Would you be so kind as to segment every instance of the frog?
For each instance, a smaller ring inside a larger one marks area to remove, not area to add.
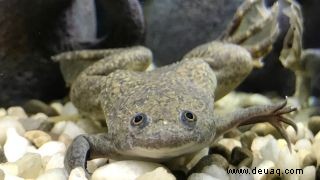
[[[234,17],[226,31],[216,40],[205,43],[194,48],[183,57],[181,61],[165,66],[152,69],[148,69],[152,61],[152,52],[147,47],[141,46],[96,50],[83,50],[67,52],[54,56],[54,60],[59,61],[66,81],[70,86],[70,99],[78,109],[80,113],[93,119],[100,119],[106,122],[108,130],[102,133],[94,134],[83,134],[76,137],[67,149],[64,164],[68,172],[77,167],[83,168],[89,177],[90,175],[86,168],[86,164],[89,159],[104,157],[116,160],[140,160],[164,163],[177,158],[197,152],[206,147],[210,147],[222,135],[232,129],[239,126],[263,122],[268,122],[278,130],[291,148],[289,139],[284,128],[286,123],[296,129],[296,124],[284,115],[297,110],[285,101],[269,105],[263,105],[253,106],[223,115],[215,114],[214,103],[236,87],[248,76],[254,67],[261,67],[260,59],[270,51],[279,31],[277,19],[278,8],[276,3],[270,8],[266,8],[262,0],[252,0],[243,2],[236,12]],[[71,64],[73,68],[68,68]]]

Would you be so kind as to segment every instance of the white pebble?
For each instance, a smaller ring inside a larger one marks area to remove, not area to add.
[[[39,154],[31,153],[27,153],[21,158],[17,161],[16,162],[17,166],[18,165],[19,172],[18,176],[21,177],[28,179],[34,178],[38,177],[43,170],[41,157]]]
[[[9,116],[15,116],[19,118],[20,119],[26,118],[28,117],[23,108],[16,106],[8,108],[7,113]]]
[[[176,178],[164,168],[163,167],[159,167],[154,170],[150,172],[148,172],[138,177],[136,180],[151,180],[149,179],[156,180],[175,180]]]
[[[307,155],[311,154],[311,151],[310,150],[300,149],[299,149],[297,153],[297,154],[299,158],[299,166],[302,167],[303,163],[304,160]]]
[[[262,170],[263,172],[263,169],[266,173],[267,169],[269,173],[269,170],[274,169],[275,169],[275,165],[274,162],[273,162],[269,160],[265,160],[255,168],[255,172],[256,171],[254,175],[253,174],[255,180],[256,179],[267,179],[265,178],[269,175],[268,174],[262,173],[257,173],[257,171]]]
[[[25,179],[20,177],[8,174],[6,174],[4,180],[25,180]]]
[[[45,171],[52,169],[60,168],[64,168],[64,154],[62,153],[57,153],[52,156],[50,158],[46,164],[45,167]]]
[[[69,102],[65,104],[61,112],[61,115],[77,115],[78,113],[78,111],[76,107],[70,102]]]
[[[56,141],[51,141],[49,142],[48,142],[42,145],[38,150],[39,154],[43,157],[48,156],[53,156],[54,154],[61,153],[65,153],[66,149],[66,147],[64,143]]]
[[[305,166],[307,167],[303,168],[303,174],[300,175],[299,179],[302,180],[312,180],[316,179],[316,168],[313,166]]]
[[[74,168],[70,173],[68,180],[88,180],[86,177],[84,169],[80,167],[76,167],[78,168]]]
[[[268,135],[263,137],[258,137],[254,138],[253,142],[252,140],[251,150],[254,152],[260,152],[261,148],[263,148],[271,139],[275,139],[274,138],[272,135]]]
[[[7,115],[7,113],[5,109],[4,108],[0,108],[0,117],[3,117]]]
[[[277,168],[281,169],[281,170],[283,173],[285,169],[295,169],[300,168],[299,163],[299,158],[297,154],[294,150],[290,152],[288,148],[284,149],[280,149],[279,157],[277,162],[276,163]],[[292,176],[289,174],[285,174],[283,175],[287,178],[289,178]]]
[[[314,142],[312,146],[311,151],[315,156],[317,160],[318,164],[320,161],[320,152],[319,154],[320,146],[320,140],[318,140]]]
[[[94,180],[133,180],[142,175],[155,169],[159,167],[162,167],[162,165],[155,163],[139,161],[129,160],[127,161],[119,161],[112,163],[108,164],[97,169],[93,174],[91,179]]]
[[[67,122],[63,121],[56,124],[51,131],[52,133],[59,134],[64,134],[68,135],[71,139],[74,139],[76,136],[87,133],[73,122]]]
[[[62,104],[57,102],[54,102],[49,105],[59,113],[57,114],[61,114],[62,113],[63,105]]]
[[[43,174],[39,176],[39,177],[35,179],[37,180],[67,180],[68,178],[68,176],[66,170],[59,168],[55,169],[51,169],[47,171]]]
[[[18,170],[18,165],[14,163],[6,162],[8,163],[4,163],[0,164],[0,170],[1,170],[7,175],[11,175],[15,176],[18,175],[19,169]]]
[[[294,146],[296,150],[300,150],[304,149],[307,150],[311,150],[312,145],[310,141],[311,140],[305,139],[301,139],[297,141]]]
[[[278,145],[277,140],[273,138],[271,138],[260,150],[260,153],[263,159],[265,160],[269,160],[275,162],[278,160],[279,152],[280,151]]]
[[[13,128],[9,128],[7,131],[7,139],[3,149],[4,149],[4,153],[9,163],[10,162],[14,162],[23,156],[27,151],[28,145],[29,145],[29,141],[25,138],[19,135],[15,129]]]
[[[220,179],[213,177],[208,174],[204,173],[195,173],[191,174],[188,178],[188,180],[220,180]]]
[[[7,138],[7,137],[6,133],[9,128],[13,128],[21,135],[23,135],[25,132],[25,130],[21,123],[19,122],[17,118],[9,116],[5,116],[5,117],[0,118],[0,145],[3,145],[5,142]]]
[[[237,140],[230,138],[224,138],[220,140],[219,139],[218,143],[224,146],[229,150],[232,151],[233,148],[236,147],[242,147],[241,142]]]
[[[108,159],[106,158],[99,158],[95,159],[92,160],[88,161],[87,162],[87,168],[88,172],[92,173],[93,172],[99,167],[100,167],[105,164],[106,164]]]
[[[222,168],[214,164],[209,166],[204,167],[202,171],[200,172],[205,173],[206,173],[218,179],[225,180],[229,180],[230,178],[225,170],[225,169]]]

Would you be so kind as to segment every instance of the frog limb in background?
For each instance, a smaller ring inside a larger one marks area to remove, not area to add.
[[[266,11],[259,11],[257,17],[259,26],[255,24],[246,31],[242,24],[249,19],[251,9],[263,5],[254,1],[247,1],[244,6],[240,7],[234,21],[232,27],[222,39],[201,45],[191,51],[179,62],[149,71],[145,71],[152,59],[152,55],[149,49],[141,46],[117,49],[97,50],[87,50],[63,53],[53,58],[61,62],[70,62],[87,61],[88,68],[81,67],[74,73],[72,68],[63,68],[65,75],[68,71],[78,75],[66,76],[66,80],[72,84],[70,94],[71,100],[82,114],[98,119],[104,119],[108,127],[108,132],[95,135],[81,135],[75,138],[67,151],[65,159],[65,166],[69,173],[74,168],[79,166],[85,169],[87,160],[96,157],[106,156],[112,159],[138,159],[152,161],[163,162],[199,151],[203,148],[212,145],[218,136],[237,126],[261,122],[268,122],[275,126],[287,141],[289,148],[290,144],[282,124],[283,122],[296,128],[296,124],[282,116],[296,109],[286,105],[286,101],[279,104],[256,106],[241,110],[222,117],[217,115],[214,111],[214,102],[235,88],[251,71],[255,63],[255,59],[259,59],[268,52],[274,41],[278,31],[277,18],[276,4],[271,11],[264,7]],[[261,28],[263,24],[268,24],[268,28]]]
[[[283,50],[281,51],[280,60],[284,67],[288,68],[294,72],[296,77],[296,81],[295,92],[293,96],[290,100],[297,101],[297,105],[301,108],[307,108],[310,95],[311,87],[311,78],[315,76],[317,71],[319,73],[320,65],[320,49],[303,49],[302,46],[303,20],[301,10],[299,5],[293,1],[289,0],[282,0],[283,5],[287,7],[283,10],[285,15],[289,17],[290,23],[290,27],[286,35],[283,46]]]

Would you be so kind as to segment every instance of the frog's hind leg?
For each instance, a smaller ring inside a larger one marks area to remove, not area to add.
[[[247,0],[239,7],[230,25],[223,35],[220,38],[221,41],[236,44],[241,46],[245,48],[250,52],[252,57],[256,60],[264,56],[271,51],[272,45],[275,41],[279,33],[278,22],[277,24],[278,8],[278,3],[274,4],[271,9],[266,7],[263,0]],[[259,61],[256,61],[254,65],[258,67],[262,65]]]

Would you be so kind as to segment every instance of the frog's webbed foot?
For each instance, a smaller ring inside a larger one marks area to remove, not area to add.
[[[291,106],[287,106],[287,99],[285,101],[277,104],[269,105],[265,105],[250,107],[233,113],[227,116],[227,119],[223,121],[219,121],[217,134],[220,135],[225,132],[235,127],[251,124],[267,122],[274,126],[281,135],[286,141],[290,150],[291,150],[291,145],[287,134],[282,123],[287,124],[291,126],[297,131],[297,126],[292,120],[288,118],[283,116],[284,115],[291,112],[296,111],[296,108]]]
[[[67,85],[71,85],[81,72],[85,71],[89,75],[106,75],[118,69],[125,69],[137,71],[144,71],[151,64],[152,60],[152,54],[150,50],[142,46],[132,46],[134,47],[120,48],[109,49],[95,50],[82,50],[66,52],[57,55],[52,57],[53,60],[59,62],[62,73]]]
[[[262,57],[271,51],[273,43],[274,43],[279,33],[278,22],[277,24],[278,8],[278,3],[276,3],[270,8],[266,7],[263,0],[246,0],[238,9],[234,16],[233,20],[227,29],[224,33],[220,38],[221,41],[227,42],[239,45],[247,49],[251,54],[254,59],[254,65],[258,67],[262,65],[259,61]]]

